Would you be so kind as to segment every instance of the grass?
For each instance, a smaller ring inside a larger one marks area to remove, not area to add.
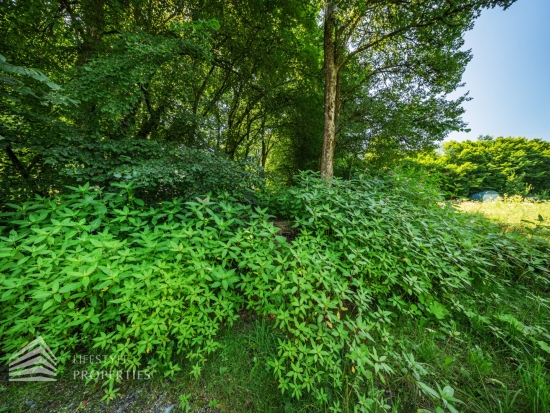
[[[266,368],[265,359],[274,352],[278,335],[270,326],[270,320],[258,320],[248,314],[243,314],[238,322],[232,328],[223,330],[220,339],[224,347],[209,359],[200,378],[196,381],[189,373],[191,368],[185,369],[173,378],[154,377],[149,380],[132,380],[123,382],[117,397],[109,403],[101,400],[104,394],[101,385],[74,379],[74,371],[84,369],[78,365],[69,365],[67,370],[58,375],[58,381],[54,382],[35,383],[5,382],[0,387],[0,412],[74,412],[149,412],[153,413],[169,411],[173,413],[185,411],[186,404],[193,411],[200,411],[204,413],[225,412],[285,412],[285,405],[292,406],[289,400],[281,396],[274,376]],[[181,403],[186,398],[188,403]]]
[[[281,333],[274,329],[271,319],[260,319],[252,314],[243,312],[238,322],[231,328],[225,329],[221,335],[222,348],[209,359],[199,380],[192,379],[189,366],[172,378],[124,382],[117,399],[107,404],[101,400],[103,393],[100,385],[72,380],[74,367],[67,369],[55,383],[6,383],[0,391],[0,411],[10,412],[47,411],[51,413],[72,412],[172,412],[255,412],[310,413],[321,411],[309,395],[298,401],[281,394],[274,376],[266,367],[266,360],[276,354],[276,345]],[[451,385],[461,403],[454,404],[460,412],[515,413],[542,413],[550,411],[550,377],[548,373],[548,362],[515,349],[518,344],[511,339],[506,347],[494,335],[463,320],[456,320],[443,327],[423,318],[413,320],[404,317],[396,321],[394,331],[399,348],[415,355],[415,360],[428,374],[421,379],[433,388]],[[493,293],[502,296],[497,308],[487,307],[486,312],[511,313],[526,326],[536,323],[550,325],[549,301],[540,298],[541,292],[521,287],[510,287]],[[419,393],[410,375],[397,373],[385,384],[378,383],[377,399],[389,407],[387,411],[398,412],[435,412],[433,400]],[[341,412],[351,412],[344,403]]]
[[[516,197],[502,198],[496,201],[481,202],[471,201],[463,202],[458,205],[458,209],[464,212],[485,217],[502,227],[506,232],[518,232],[530,236],[532,235],[550,240],[550,201],[535,201],[515,196]]]

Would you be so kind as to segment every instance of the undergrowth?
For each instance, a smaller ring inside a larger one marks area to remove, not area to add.
[[[272,330],[277,332],[277,344],[263,362],[277,380],[279,389],[294,400],[307,399],[311,409],[330,411],[395,411],[417,407],[427,411],[476,411],[475,402],[498,408],[500,400],[478,400],[481,396],[467,393],[468,375],[481,374],[497,362],[486,357],[497,350],[506,353],[506,364],[533,392],[547,382],[550,347],[548,300],[549,244],[501,233],[496,226],[437,205],[438,191],[417,177],[394,173],[382,178],[360,177],[348,181],[334,180],[330,186],[314,175],[303,174],[297,187],[262,197],[263,208],[239,204],[229,196],[183,203],[179,199],[150,207],[134,197],[131,185],[120,185],[120,193],[106,193],[86,185],[53,200],[44,199],[13,206],[13,211],[5,213],[0,246],[0,338],[5,359],[39,334],[43,336],[63,365],[78,348],[114,356],[95,368],[102,370],[144,370],[155,377],[177,377],[181,368],[199,378],[212,354],[223,353],[219,332],[230,327],[244,310],[270,321]],[[290,243],[269,220],[275,215],[295,223],[296,237]],[[437,346],[456,350],[465,363],[438,359]],[[113,375],[104,381],[106,401],[117,396],[117,378]],[[534,401],[534,411],[547,411],[547,399]],[[469,365],[465,372],[453,370],[454,364]]]

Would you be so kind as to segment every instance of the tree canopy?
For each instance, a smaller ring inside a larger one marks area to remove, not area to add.
[[[325,107],[323,148],[321,158],[321,173],[326,178],[333,177],[333,161],[337,135],[342,140],[354,140],[361,149],[372,139],[394,140],[402,149],[422,148],[445,137],[450,131],[463,129],[465,125],[459,118],[463,111],[461,106],[467,95],[453,101],[448,99],[448,94],[460,86],[461,76],[471,56],[469,51],[461,50],[464,32],[473,27],[473,22],[483,8],[500,6],[506,8],[515,0],[455,0],[443,2],[436,0],[359,1],[351,0],[335,0],[324,2],[324,37]]]
[[[434,0],[378,1],[221,0],[205,1],[84,0],[43,2],[33,0],[0,3],[2,64],[0,116],[2,192],[7,199],[64,190],[65,185],[86,181],[103,186],[132,179],[151,196],[177,193],[188,196],[197,190],[210,191],[228,175],[237,186],[256,186],[264,170],[287,182],[298,170],[321,170],[324,177],[332,177],[334,163],[364,161],[366,154],[385,150],[414,151],[431,148],[451,131],[467,127],[461,118],[467,93],[453,101],[447,96],[461,85],[461,76],[472,54],[461,49],[464,35],[484,7],[509,7],[511,0],[454,0],[443,3]],[[198,177],[213,184],[196,189]]]
[[[514,195],[518,194],[523,195],[534,193],[550,192],[550,143],[539,139],[528,139],[521,137],[502,137],[480,136],[477,141],[447,142],[442,147],[442,155],[435,152],[420,155],[413,160],[414,163],[440,176],[442,187],[448,194],[455,196],[466,196],[479,191],[494,190],[502,194]]]

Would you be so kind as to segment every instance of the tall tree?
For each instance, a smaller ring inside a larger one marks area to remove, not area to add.
[[[301,166],[312,162],[299,162],[297,155],[318,131],[308,126],[302,108],[307,108],[318,95],[320,51],[318,43],[320,33],[315,18],[319,10],[300,0],[169,0],[163,1],[123,0],[55,0],[45,3],[38,0],[22,0],[15,2],[0,2],[0,30],[10,35],[0,38],[0,48],[5,49],[8,60],[24,66],[41,68],[53,81],[63,85],[68,95],[80,102],[77,107],[56,109],[51,115],[55,122],[40,122],[35,118],[18,119],[5,134],[15,155],[41,172],[32,176],[41,179],[42,192],[58,190],[78,179],[104,184],[135,173],[155,175],[155,180],[165,182],[167,173],[173,178],[184,169],[178,154],[183,147],[221,153],[225,157],[239,161],[248,158],[265,167],[275,155],[293,160],[273,164]],[[7,177],[13,172],[13,162],[0,152],[0,169]],[[40,114],[46,109],[37,101],[28,99],[29,113]],[[13,118],[13,114],[3,111],[0,115]],[[303,150],[309,159],[313,151]],[[310,118],[320,119],[320,112]],[[46,182],[45,171],[50,173]]]
[[[324,178],[332,178],[336,140],[342,107],[353,99],[367,84],[369,92],[374,94],[390,85],[404,85],[402,81],[405,77],[424,95],[424,99],[433,101],[442,94],[448,94],[459,85],[462,72],[469,58],[469,53],[459,51],[465,31],[471,29],[475,19],[483,8],[499,6],[507,8],[516,0],[373,0],[367,1],[345,0],[327,0],[324,4],[324,61],[325,83],[323,147],[321,157],[321,173]],[[350,68],[361,69],[360,73],[350,77],[355,81],[346,83]]]

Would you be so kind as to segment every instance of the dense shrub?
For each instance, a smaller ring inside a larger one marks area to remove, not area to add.
[[[122,139],[97,142],[75,141],[74,145],[67,144],[63,149],[53,148],[48,153],[48,159],[66,179],[108,187],[114,183],[127,183],[132,182],[134,190],[139,197],[148,203],[179,198],[191,200],[197,196],[209,193],[219,193],[228,192],[240,199],[250,198],[254,190],[264,186],[263,170],[251,161],[236,162],[222,154],[207,150],[191,148],[164,142],[164,143],[142,139]]]
[[[450,195],[455,196],[467,196],[475,192],[486,190],[495,190],[503,194],[514,195],[518,194],[525,195],[530,192],[535,194],[548,193],[550,189],[550,143],[537,139],[502,137],[497,138],[487,137],[481,137],[478,141],[448,142],[443,145],[443,154],[431,154],[418,156],[411,162],[440,175],[442,189]]]
[[[302,175],[298,187],[265,200],[268,210],[238,204],[230,198],[164,202],[157,208],[145,207],[127,185],[117,194],[106,194],[87,186],[76,188],[73,195],[27,203],[7,214],[0,245],[1,296],[0,331],[3,352],[12,353],[33,337],[41,333],[63,363],[77,347],[96,348],[103,354],[127,357],[105,359],[102,369],[144,369],[169,376],[179,369],[184,355],[192,363],[192,373],[198,376],[209,354],[218,348],[216,336],[220,328],[232,324],[244,309],[272,319],[285,336],[269,363],[283,390],[296,397],[312,392],[321,406],[329,404],[338,412],[344,399],[366,412],[381,400],[374,389],[401,369],[420,390],[446,406],[454,404],[451,387],[435,390],[422,381],[427,373],[409,349],[402,348],[391,328],[396,321],[420,316],[446,328],[460,318],[497,337],[513,352],[528,348],[534,355],[550,350],[545,326],[525,326],[511,315],[484,312],[493,297],[478,286],[511,281],[548,285],[548,243],[525,244],[522,240],[501,235],[491,227],[436,204],[437,192],[418,178],[393,173],[383,178],[361,177],[347,181],[334,180],[331,187],[314,175]],[[295,222],[297,234],[292,243],[277,235],[278,229],[269,220],[268,209]],[[114,379],[110,379],[106,397],[114,397]]]

